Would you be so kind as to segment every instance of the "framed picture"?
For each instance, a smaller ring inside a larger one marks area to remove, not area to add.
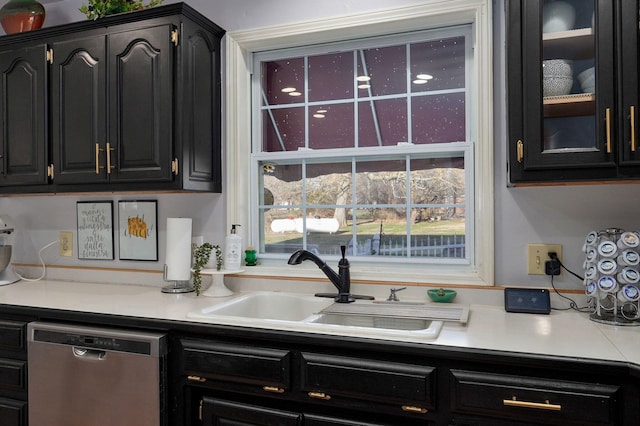
[[[114,260],[113,217],[113,205],[112,201],[79,201],[77,204],[77,232],[78,244],[77,251],[79,259],[89,259]]]
[[[157,200],[143,200],[141,201],[119,201],[119,258],[122,260],[139,260],[158,261],[158,253]]]

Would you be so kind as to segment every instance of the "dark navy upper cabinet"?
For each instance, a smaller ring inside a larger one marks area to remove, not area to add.
[[[573,182],[601,182],[640,178],[640,148],[637,143],[638,69],[638,0],[507,0],[507,55],[509,184]]]
[[[221,192],[221,153],[220,44],[224,31],[182,2],[135,12],[0,38],[0,71],[8,76],[0,94],[9,111],[2,111],[2,150],[7,152],[1,163],[0,192],[85,192],[143,190],[179,190]],[[40,85],[30,84],[19,68],[28,65]],[[34,121],[27,123],[33,134],[18,133],[13,129],[26,119]],[[6,102],[12,92],[19,89],[27,92],[21,100]],[[15,144],[23,146],[27,137],[29,149],[15,150]],[[33,56],[34,65],[22,59],[28,52]],[[25,42],[37,44],[28,51],[23,47]]]

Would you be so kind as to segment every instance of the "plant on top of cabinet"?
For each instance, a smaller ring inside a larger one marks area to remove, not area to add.
[[[96,0],[89,0],[88,4],[84,4],[78,9],[90,19],[94,20],[108,15],[140,10],[153,7],[161,4],[163,0],[152,0],[145,6],[143,0],[108,0],[104,1]]]

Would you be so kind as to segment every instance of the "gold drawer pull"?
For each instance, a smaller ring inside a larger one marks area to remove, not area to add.
[[[518,140],[517,143],[517,161],[520,163],[522,163],[524,158],[524,144],[522,140]]]
[[[407,412],[423,414],[428,412],[428,410],[424,408],[421,407],[404,405],[400,408],[402,408],[402,410]]]
[[[276,393],[282,394],[286,391],[284,389],[273,386],[264,386],[262,389],[267,392]]]
[[[331,396],[326,394],[322,392],[308,392],[308,396],[312,398],[326,400],[330,400],[331,398]]]
[[[190,381],[198,382],[201,383],[206,382],[206,378],[203,378],[199,376],[187,376],[187,379]]]
[[[515,396],[510,400],[503,400],[503,404],[506,406],[519,407],[537,409],[547,410],[552,411],[561,411],[561,405],[552,404],[547,400],[543,403],[530,402],[526,401],[518,401]]]
[[[116,149],[111,147],[110,143],[106,143],[106,150],[107,170],[107,174],[111,174],[111,170],[115,168],[116,167],[111,165],[111,151],[113,151]]]
[[[606,108],[605,112],[606,128],[606,153],[609,154],[612,152],[611,143],[611,110],[610,108]]]
[[[630,106],[630,119],[631,139],[630,143],[631,147],[631,152],[635,152],[636,150],[636,125],[635,110],[635,106]]]

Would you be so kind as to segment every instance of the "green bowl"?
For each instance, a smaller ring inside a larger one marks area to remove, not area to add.
[[[458,293],[455,290],[437,289],[431,289],[427,291],[427,292],[432,301],[440,303],[451,303]]]

